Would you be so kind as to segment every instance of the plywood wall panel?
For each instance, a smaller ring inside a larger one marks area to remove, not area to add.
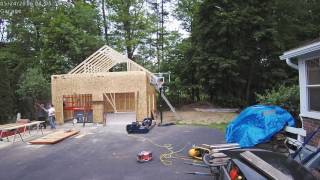
[[[56,75],[52,75],[52,101],[56,108],[56,114],[57,122],[60,124],[64,122],[63,115],[63,95],[78,94],[92,94],[92,101],[104,101],[103,93],[119,93],[138,92],[139,94],[137,101],[138,102],[137,115],[137,119],[141,120],[148,115],[147,104],[147,94],[153,94],[154,92],[150,87],[149,81],[146,72],[140,71],[130,71],[128,72],[109,72],[105,73],[85,74],[78,74]],[[100,106],[95,105],[95,107],[100,108],[99,111],[104,111],[108,110],[108,107],[104,107],[104,103],[101,103]],[[133,99],[129,99],[128,102],[132,109],[136,108],[131,105],[135,103]],[[102,122],[102,115],[96,116],[94,114],[94,118],[101,118]],[[120,102],[119,107],[124,107],[124,102]],[[126,97],[118,97],[124,99]]]
[[[96,123],[103,123],[104,107],[103,102],[95,102],[92,104],[93,112],[93,122]]]

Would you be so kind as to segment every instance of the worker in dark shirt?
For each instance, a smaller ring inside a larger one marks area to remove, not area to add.
[[[38,108],[37,116],[39,121],[44,121],[44,123],[42,123],[44,129],[46,129],[47,121],[47,113],[44,109],[44,104],[40,104],[40,106],[39,104],[40,108]]]

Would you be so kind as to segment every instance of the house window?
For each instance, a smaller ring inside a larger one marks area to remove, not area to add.
[[[308,110],[311,111],[316,111],[320,112],[320,58],[316,58],[318,59],[314,59],[306,61],[307,81],[306,87],[307,87],[308,100],[309,100],[308,106]]]

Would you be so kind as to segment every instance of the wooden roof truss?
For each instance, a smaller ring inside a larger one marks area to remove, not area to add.
[[[154,74],[140,65],[126,57],[126,56],[116,51],[110,47],[106,45],[105,45],[86,59],[81,63],[69,72],[68,74],[77,74],[92,73],[96,73],[109,72],[111,68],[115,66],[116,65],[123,63],[127,63],[127,71],[143,71],[147,73],[147,75],[150,79],[150,83],[153,84],[157,91],[159,91],[163,84],[161,80],[161,77],[158,77]],[[173,112],[175,113],[176,117],[180,118],[176,113],[174,108],[169,101],[162,92],[161,96],[165,101]],[[113,100],[111,95],[109,96],[106,94],[104,95],[113,106],[113,108],[115,108],[115,104],[113,104],[114,100]]]
[[[145,71],[151,79],[152,78],[156,78],[156,76],[152,73],[140,65],[131,60],[124,55],[118,52],[106,45],[105,45],[86,59],[81,63],[69,72],[68,74],[73,74],[90,73],[94,73],[109,72],[111,68],[118,64],[125,63],[127,63],[127,71]]]

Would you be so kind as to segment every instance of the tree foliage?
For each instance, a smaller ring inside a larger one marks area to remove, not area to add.
[[[191,35],[189,39],[181,42],[186,45],[176,47],[188,47],[182,52],[183,58],[177,63],[182,65],[172,69],[170,71],[181,76],[178,78],[187,82],[182,83],[184,86],[180,91],[184,89],[190,96],[193,101],[197,101],[205,99],[217,105],[228,106],[245,106],[256,102],[254,92],[261,93],[283,82],[290,84],[297,83],[297,72],[291,69],[284,63],[280,61],[278,57],[284,51],[299,45],[303,41],[318,37],[319,33],[319,23],[314,20],[319,18],[319,2],[315,1],[301,1],[297,0],[291,1],[276,1],[278,0],[266,1],[260,0],[254,1],[206,0],[201,2],[197,11],[189,18],[188,7],[179,9],[185,12],[179,12],[177,16],[185,16],[185,18],[193,21]],[[180,1],[181,5],[187,1]]]
[[[288,86],[281,85],[277,88],[271,89],[272,90],[267,90],[262,94],[257,94],[257,99],[258,103],[268,105],[277,105],[287,110],[292,114],[298,119],[299,119],[300,110],[300,104],[299,87],[298,85]]]
[[[34,67],[35,68],[30,68],[21,76],[16,93],[18,95],[20,104],[20,110],[24,111],[23,116],[24,117],[30,119],[36,118],[35,117],[35,110],[34,108],[38,102],[50,102],[50,83],[45,77],[40,68]]]
[[[17,93],[21,98],[25,98],[30,97],[35,101],[46,100],[48,100],[50,96],[50,84],[43,74],[41,70],[38,68],[29,68],[23,76],[22,76],[20,81],[18,85]]]
[[[1,44],[0,53],[0,60],[7,68],[6,72],[8,77],[5,81],[11,85],[12,99],[4,99],[8,104],[12,100],[14,105],[12,110],[6,112],[11,115],[17,112],[21,112],[25,114],[32,110],[34,105],[31,101],[24,102],[25,99],[45,99],[49,102],[48,94],[50,94],[50,84],[46,84],[50,81],[50,76],[54,74],[66,73],[73,67],[82,61],[100,47],[103,43],[102,39],[100,35],[99,13],[94,3],[86,3],[82,1],[75,1],[71,3],[60,3],[57,2],[54,7],[19,6],[20,10],[16,13],[2,14],[1,27],[4,27],[6,32]],[[28,118],[34,118],[32,113]]]
[[[8,71],[8,67],[7,66],[4,62],[0,60],[0,100],[0,124],[7,122],[7,120],[10,120],[13,114],[14,102],[10,78]]]
[[[147,13],[146,4],[145,0],[109,0],[107,5],[109,8],[109,18],[113,25],[114,30],[110,30],[112,35],[111,40],[115,46],[120,50],[125,50],[129,59],[134,59],[134,54],[139,47],[144,45],[150,38],[151,34],[155,31],[154,26],[155,26],[154,21],[154,17]]]
[[[182,22],[183,29],[184,28],[187,32],[191,32],[192,31],[192,27],[194,22],[195,14],[198,13],[198,10],[202,0],[178,0],[176,5],[175,12],[175,16],[178,17],[176,18]]]
[[[92,5],[80,2],[76,2],[73,6],[59,6],[56,11],[52,11],[46,16],[51,17],[47,24],[41,27],[40,32],[42,35],[40,40],[42,44],[42,48],[39,52],[40,61],[46,71],[50,74],[56,73],[59,74],[65,73],[78,64],[100,47],[103,43],[100,34],[97,22],[98,14],[97,10]]]

